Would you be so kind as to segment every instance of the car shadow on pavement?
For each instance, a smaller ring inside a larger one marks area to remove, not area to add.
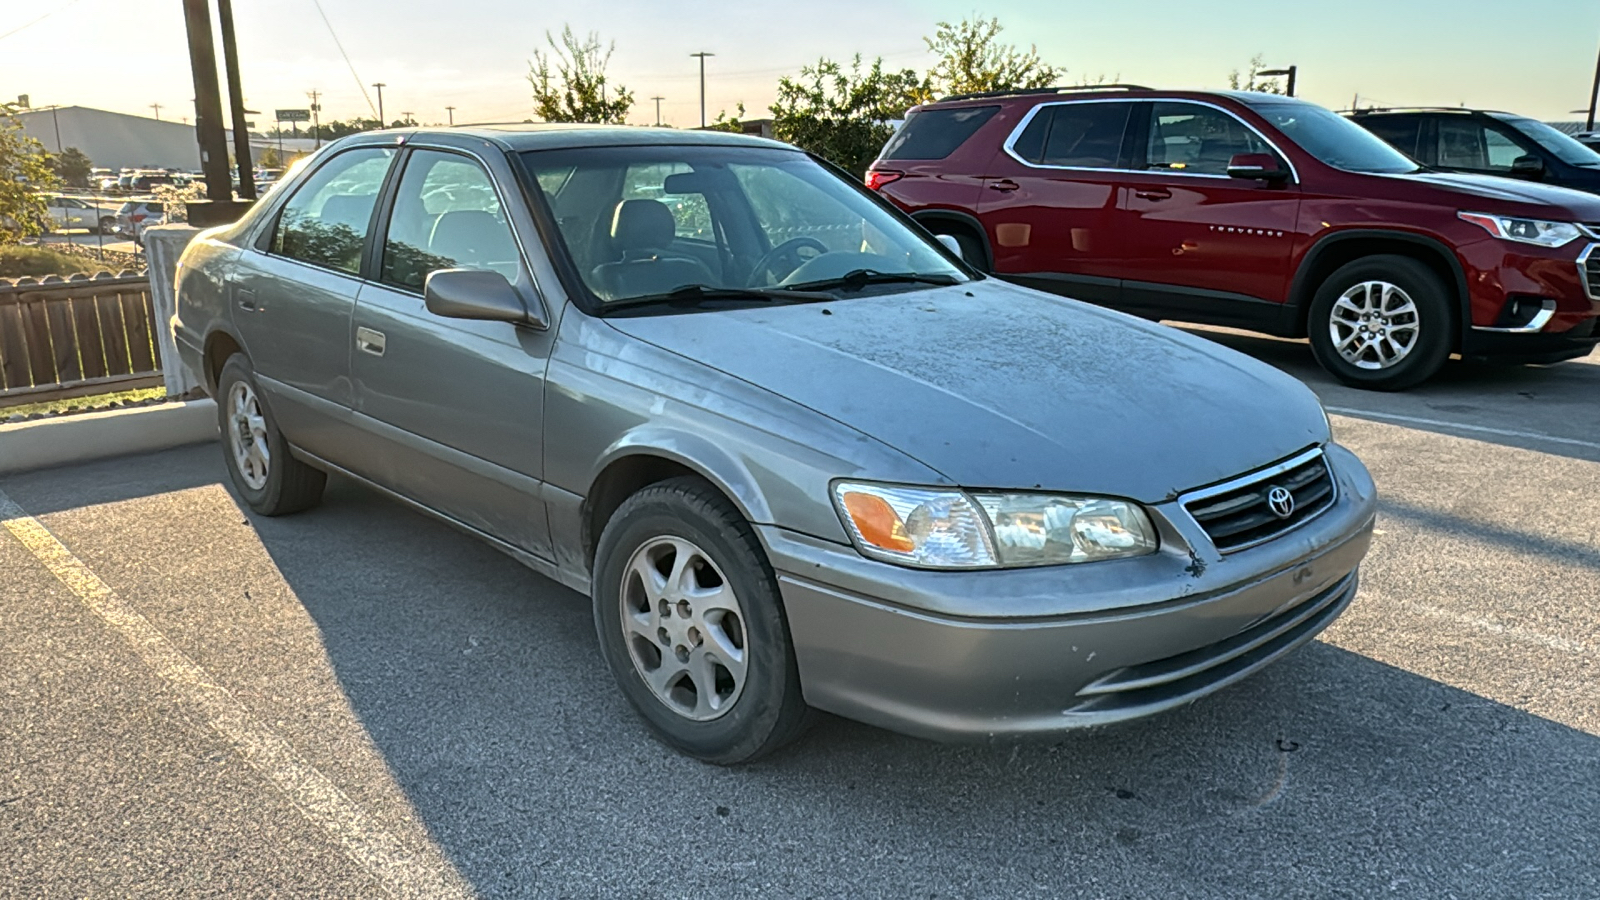
[[[1600,738],[1324,643],[1313,643],[1236,687],[1181,710],[1143,722],[1036,743],[940,746],[827,716],[797,744],[754,766],[724,770],[685,759],[651,739],[614,686],[596,651],[589,602],[471,540],[348,483],[335,482],[323,507],[304,517],[254,521],[261,540],[321,633],[326,653],[355,713],[429,831],[458,869],[483,896],[740,896],[763,891],[783,896],[1377,896],[1595,896],[1600,884],[1585,823],[1600,820]]]

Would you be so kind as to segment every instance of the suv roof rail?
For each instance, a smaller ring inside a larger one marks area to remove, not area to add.
[[[1128,91],[1145,91],[1153,89],[1142,85],[1119,83],[1084,85],[1002,90],[957,94],[939,98],[938,102],[945,102],[1003,97],[1056,94],[1083,91],[1087,92],[1123,90]]]
[[[1411,107],[1402,106],[1398,107],[1372,107],[1361,109],[1341,110],[1340,112],[1358,116],[1373,113],[1388,113],[1399,112],[1403,113],[1418,112],[1446,112],[1468,114],[1500,111],[1461,107],[1425,106],[1417,106]]]

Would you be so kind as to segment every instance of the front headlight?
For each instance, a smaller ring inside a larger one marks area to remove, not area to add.
[[[832,491],[839,514],[858,549],[870,558],[924,568],[1020,567],[1076,563],[1137,556],[1155,552],[1159,539],[1146,513],[1136,504],[1112,499],[1049,494],[1003,493],[969,494],[960,490],[839,482]]]
[[[1459,218],[1478,225],[1496,237],[1506,240],[1552,248],[1560,247],[1579,237],[1582,233],[1576,224],[1469,212],[1458,212]]]

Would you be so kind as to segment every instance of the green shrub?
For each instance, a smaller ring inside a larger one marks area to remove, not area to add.
[[[14,245],[0,247],[0,278],[39,277],[50,275],[68,276],[75,273],[99,271],[106,267],[93,261],[64,253],[49,248]]]

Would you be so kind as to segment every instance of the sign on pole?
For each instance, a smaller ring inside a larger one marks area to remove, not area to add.
[[[308,122],[311,118],[311,111],[308,109],[279,109],[275,110],[276,120],[280,122]]]

